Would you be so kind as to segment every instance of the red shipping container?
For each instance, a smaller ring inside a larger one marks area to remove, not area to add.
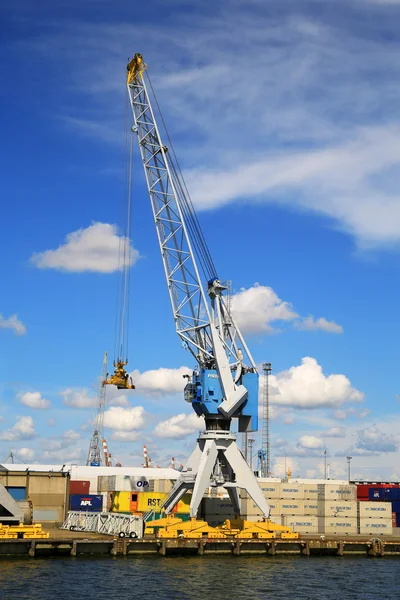
[[[85,495],[89,494],[90,485],[90,481],[83,481],[73,480],[75,481],[70,481],[70,494],[73,495],[85,494]]]
[[[394,512],[392,512],[392,526],[395,527],[396,527],[396,513]]]

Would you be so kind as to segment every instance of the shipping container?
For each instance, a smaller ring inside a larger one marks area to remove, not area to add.
[[[75,511],[86,511],[101,512],[103,507],[103,499],[102,495],[76,494],[78,495],[70,495],[70,510]]]
[[[13,499],[17,501],[20,500],[20,501],[25,500],[26,496],[26,487],[20,487],[6,486],[6,489],[8,492],[13,498]]]
[[[256,515],[262,518],[262,514],[260,508],[255,504],[253,500],[247,496],[241,499],[241,515]],[[272,515],[280,515],[280,501],[276,499],[267,499],[268,504],[270,508]]]
[[[352,501],[356,500],[357,494],[357,487],[352,484],[347,485],[327,484],[318,484],[318,498],[321,500],[338,500],[345,501],[349,500]]]
[[[392,513],[392,527],[397,527],[397,513],[393,512]]]
[[[395,525],[398,529],[400,526],[400,513],[395,513],[396,515],[396,525]]]
[[[90,490],[90,482],[88,481],[80,481],[76,480],[72,481],[71,479],[70,484],[70,493],[71,495],[84,494],[89,494]]]
[[[392,535],[392,519],[390,518],[385,519],[381,518],[360,518],[359,525],[359,530],[361,535]]]
[[[307,500],[317,500],[318,498],[318,484],[304,484],[304,499]]]
[[[360,518],[371,517],[391,519],[392,509],[392,505],[390,502],[370,501],[358,502],[358,509]]]
[[[336,517],[318,517],[318,532],[328,534],[355,535],[358,531],[357,522],[357,518],[346,517],[342,518]]]
[[[279,499],[280,497],[281,488],[281,484],[277,483],[273,483],[259,482],[259,484],[263,492],[264,496],[268,499]]]
[[[135,492],[117,491],[111,493],[111,504],[110,509],[112,512],[133,513],[141,513],[154,510],[158,512],[169,495],[165,493],[155,492]],[[191,494],[185,494],[181,500],[176,504],[172,512],[190,513]]]
[[[316,500],[304,500],[304,515],[308,515],[317,516],[318,514],[318,501]]]
[[[375,500],[379,500],[384,501],[386,496],[384,488],[379,488],[373,487],[375,488],[369,488],[368,491],[368,500],[372,501]]]
[[[332,501],[326,500],[318,500],[318,516],[334,517],[338,517],[342,518],[346,517],[357,518],[357,501],[346,501],[336,500]]]
[[[282,483],[280,490],[280,499],[289,499],[304,500],[304,484],[300,484],[292,483],[294,484],[288,483]]]
[[[318,533],[318,518],[315,516],[308,515],[310,516],[286,516],[282,517],[282,524],[293,529],[296,532],[306,534],[304,533],[314,534]]]
[[[107,491],[118,492],[123,491],[127,492],[132,491],[145,492],[154,491],[154,481],[145,477],[137,477],[125,475],[113,475],[109,476],[98,476],[98,486],[99,492],[109,492]]]
[[[286,500],[284,499],[280,501],[280,515],[304,515],[304,502],[296,500]]]

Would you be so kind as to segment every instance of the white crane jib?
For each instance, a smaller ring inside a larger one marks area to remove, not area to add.
[[[199,365],[185,387],[185,399],[191,403],[196,414],[205,418],[206,431],[200,434],[197,446],[171,493],[165,505],[167,513],[188,489],[193,489],[191,515],[196,516],[198,506],[206,488],[210,485],[225,485],[239,515],[240,510],[237,487],[245,488],[267,518],[270,508],[236,444],[236,438],[230,431],[231,418],[238,418],[238,431],[256,431],[258,423],[258,375],[255,364],[243,337],[229,310],[223,294],[226,288],[220,281],[195,212],[170,140],[167,132],[168,147],[162,142],[144,76],[146,67],[140,54],[136,54],[128,65],[127,87],[133,115],[132,131],[136,134],[143,163],[177,333]]]

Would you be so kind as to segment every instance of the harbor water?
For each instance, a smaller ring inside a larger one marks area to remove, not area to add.
[[[398,558],[373,559],[362,557],[239,557],[228,556],[178,557],[165,557],[142,556],[122,558],[87,558],[3,559],[0,563],[0,600],[109,600],[115,598],[126,600],[145,597],[154,599],[177,600],[199,600],[203,598],[219,600],[245,599],[250,600],[331,600],[341,598],[348,600],[395,600],[400,598],[400,571]]]

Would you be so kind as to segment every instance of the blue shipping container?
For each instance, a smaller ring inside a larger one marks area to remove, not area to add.
[[[392,501],[392,512],[400,514],[400,501]]]
[[[77,511],[83,511],[102,512],[103,498],[101,495],[89,495],[77,494],[70,496],[70,510]]]
[[[370,501],[377,500],[385,500],[385,491],[387,491],[383,488],[369,488],[368,493],[368,498]]]
[[[21,500],[25,500],[26,496],[26,487],[17,487],[7,486],[6,488],[9,493],[13,498],[13,499],[17,501]]]
[[[389,501],[400,501],[400,488],[385,488],[385,499]]]
[[[396,513],[396,527],[400,527],[400,513]]]

